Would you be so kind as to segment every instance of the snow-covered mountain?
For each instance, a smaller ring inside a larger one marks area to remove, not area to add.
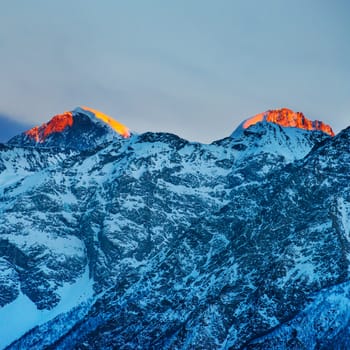
[[[53,147],[57,148],[83,150],[89,149],[121,137],[126,138],[130,136],[130,132],[128,128],[111,117],[97,110],[86,107],[78,107],[75,110],[56,115],[48,122],[33,128],[11,139],[8,143],[12,145],[23,146],[30,146],[42,148]]]
[[[64,115],[57,120],[20,135],[0,149],[0,323],[0,348],[19,349],[119,348],[132,349],[212,349],[331,348],[347,348],[350,336],[348,310],[350,258],[350,127],[334,137],[331,128],[320,122],[312,122],[299,113],[284,109],[265,112],[243,122],[231,136],[207,145],[187,141],[168,133],[130,134],[127,128],[94,110],[84,107]]]
[[[267,111],[266,114],[260,114],[257,116],[265,115],[265,119],[261,121],[253,123],[255,116],[241,123],[237,129],[232,133],[231,137],[235,144],[235,147],[240,150],[239,157],[245,159],[248,157],[266,153],[284,157],[286,162],[290,162],[305,157],[310,151],[315,144],[330,136],[334,136],[331,128],[329,133],[325,132],[320,129],[316,129],[311,131],[304,128],[294,127],[287,127],[282,124],[268,121],[266,117],[270,116]],[[307,119],[303,116],[303,120]]]

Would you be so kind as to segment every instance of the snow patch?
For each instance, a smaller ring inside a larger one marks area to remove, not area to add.
[[[60,295],[61,299],[57,306],[51,310],[38,310],[36,306],[27,296],[22,293],[19,296],[16,300],[0,309],[0,349],[4,348],[33,328],[39,325],[46,323],[60,314],[65,313],[82,303],[93,297],[93,281],[89,279],[89,271],[87,267],[84,274],[72,284],[66,284],[58,289],[57,292]]]

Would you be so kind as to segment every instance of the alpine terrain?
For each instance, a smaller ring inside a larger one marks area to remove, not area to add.
[[[133,133],[125,126],[99,111],[84,106],[56,116],[46,123],[18,135],[0,147],[0,349],[350,349],[350,127],[334,135],[331,127],[320,121],[311,121],[302,114],[288,109],[270,110],[247,119],[229,136],[209,144],[190,142],[170,133]]]

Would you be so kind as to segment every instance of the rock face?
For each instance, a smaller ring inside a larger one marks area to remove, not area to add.
[[[39,127],[37,126],[29,130],[24,134],[37,143],[44,143],[48,137],[54,133],[59,133],[63,132],[67,128],[71,128],[73,124],[73,112],[67,112],[54,116],[49,122],[44,124]]]
[[[208,145],[189,142],[169,133],[147,133],[126,138],[116,137],[97,145],[84,141],[83,150],[66,135],[67,148],[58,135],[49,142],[52,147],[27,147],[27,140],[21,135],[21,146],[6,145],[0,151],[0,291],[0,324],[11,325],[14,310],[32,307],[37,319],[23,319],[24,326],[0,330],[1,347],[42,349],[47,348],[204,349],[286,349],[347,348],[349,339],[350,195],[350,127],[332,138],[328,132],[281,126],[277,123],[260,122],[245,128],[241,126],[231,136]]]
[[[247,128],[259,122],[265,121],[270,123],[274,123],[279,125],[283,127],[290,127],[302,129],[307,130],[316,130],[321,131],[330,135],[330,136],[334,136],[334,133],[331,127],[321,121],[312,121],[308,119],[300,112],[293,112],[292,110],[285,108],[274,110],[269,110],[263,113],[258,114],[249,119],[244,122],[243,127]]]

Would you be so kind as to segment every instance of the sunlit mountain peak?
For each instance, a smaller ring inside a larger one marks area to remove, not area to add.
[[[243,122],[243,128],[246,129],[260,122],[269,122],[277,124],[283,127],[292,127],[307,130],[314,130],[321,131],[331,136],[335,135],[331,127],[323,122],[318,120],[312,121],[305,117],[303,113],[299,112],[295,112],[287,108],[280,108],[282,109],[269,110],[265,112],[256,115],[250,118]]]
[[[50,135],[60,133],[73,126],[76,120],[77,114],[83,112],[87,112],[86,115],[90,117],[93,116],[100,120],[107,125],[117,133],[123,137],[126,138],[130,137],[130,132],[128,128],[124,125],[117,121],[111,117],[105,114],[100,111],[84,106],[73,111],[65,112],[61,114],[56,115],[49,121],[39,126],[36,126],[29,130],[25,132],[28,137],[38,143],[44,143],[45,141]]]

